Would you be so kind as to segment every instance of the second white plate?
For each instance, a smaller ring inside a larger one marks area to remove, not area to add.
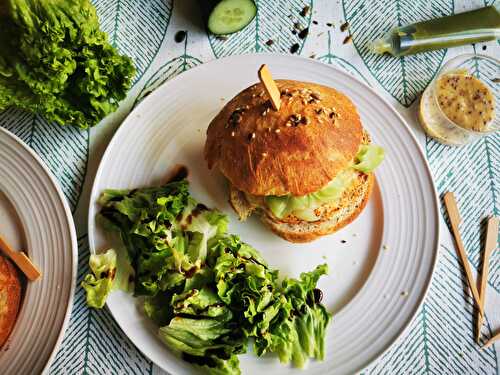
[[[229,230],[257,248],[273,267],[279,268],[282,275],[295,276],[325,262],[330,265],[330,275],[321,279],[319,286],[323,291],[327,308],[335,313],[328,331],[326,360],[322,362],[310,361],[308,374],[346,374],[360,370],[389,348],[411,321],[427,291],[437,256],[439,224],[436,194],[426,160],[410,130],[398,113],[369,87],[342,71],[309,59],[279,55],[254,54],[221,59],[197,67],[166,83],[149,96],[129,115],[112,140],[101,162],[92,192],[89,214],[89,235],[91,251],[103,250],[106,246],[103,234],[95,224],[95,216],[99,209],[95,203],[101,191],[107,188],[130,188],[159,184],[176,163],[188,166],[191,191],[195,198],[230,215],[231,222]],[[269,65],[274,77],[314,82],[333,87],[349,96],[357,106],[364,126],[372,136],[373,142],[385,147],[387,158],[376,172],[377,184],[370,202],[358,219],[341,231],[308,244],[291,244],[275,236],[255,218],[243,223],[239,222],[229,206],[224,181],[218,173],[208,171],[202,154],[207,126],[226,101],[257,80],[257,70],[262,63]],[[118,323],[136,346],[160,367],[173,374],[190,374],[194,369],[165,348],[156,336],[156,329],[141,313],[133,298],[123,293],[113,293],[107,303]],[[291,370],[271,357],[259,358],[249,354],[240,357],[243,374],[265,373],[287,374]]]
[[[25,282],[20,310],[14,327],[7,342],[0,350],[0,374],[38,374],[48,369],[50,363],[56,352],[68,323],[73,302],[77,261],[77,240],[71,212],[58,183],[37,155],[17,137],[0,127],[0,234],[16,249],[25,251],[30,258],[41,270],[43,276],[34,282]]]

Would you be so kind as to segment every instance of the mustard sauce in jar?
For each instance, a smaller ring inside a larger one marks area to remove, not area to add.
[[[481,132],[487,129],[487,125],[494,118],[495,107],[494,98],[492,92],[482,81],[468,73],[466,70],[457,71],[441,75],[436,83],[435,94],[440,108],[446,117],[457,125],[465,129]]]
[[[496,103],[500,100],[498,96],[500,92],[496,77],[499,71],[499,61],[488,56],[467,54],[458,56],[446,63],[435,79],[431,82],[422,95],[418,113],[419,121],[427,134],[442,143],[450,145],[461,145],[500,129],[499,117],[495,110]],[[487,65],[490,69],[488,74],[479,74],[477,68],[480,64]],[[477,76],[471,73],[476,72]]]

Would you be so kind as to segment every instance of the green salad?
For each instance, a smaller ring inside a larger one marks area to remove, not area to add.
[[[101,31],[95,8],[89,0],[0,0],[0,111],[13,106],[43,115],[47,120],[62,125],[71,125],[83,128],[87,128],[95,125],[108,114],[116,110],[120,101],[125,98],[135,72],[131,59],[118,53],[117,49],[110,44],[106,33]]]
[[[321,303],[322,293],[316,286],[319,278],[328,272],[327,265],[321,265],[311,272],[302,273],[299,279],[279,279],[277,270],[270,269],[258,251],[235,236],[226,232],[228,221],[226,216],[195,201],[189,194],[187,180],[181,180],[159,187],[129,190],[105,190],[98,201],[102,207],[98,219],[106,230],[119,236],[126,249],[126,254],[112,249],[103,254],[92,255],[90,259],[91,274],[87,275],[82,284],[86,291],[88,306],[99,308],[103,306],[107,295],[114,289],[124,289],[144,298],[144,311],[159,327],[158,333],[163,342],[185,360],[213,374],[240,374],[238,354],[245,353],[249,344],[253,343],[253,351],[258,356],[274,352],[282,363],[303,367],[309,358],[323,360],[326,326],[332,317]]]

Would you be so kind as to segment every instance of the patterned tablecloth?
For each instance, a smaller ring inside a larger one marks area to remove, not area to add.
[[[206,34],[196,0],[94,0],[104,30],[108,32],[111,43],[134,59],[137,69],[133,88],[117,112],[89,131],[51,125],[38,116],[12,109],[0,114],[0,124],[18,135],[38,153],[58,179],[73,210],[79,238],[78,286],[86,271],[89,253],[86,222],[90,190],[100,158],[114,131],[136,103],[163,82],[203,62],[230,55],[252,52],[269,52],[290,53],[293,45],[297,53],[341,68],[367,83],[392,103],[412,127],[429,161],[438,193],[451,190],[457,193],[464,222],[461,228],[471,264],[476,270],[481,261],[483,219],[491,214],[500,215],[500,132],[461,148],[453,148],[442,145],[425,136],[416,120],[416,109],[419,95],[446,60],[460,53],[483,53],[500,57],[500,45],[496,42],[399,58],[375,56],[367,52],[366,43],[392,27],[434,17],[448,15],[488,4],[492,0],[343,0],[256,0],[259,10],[256,19],[243,31],[224,40]],[[471,298],[464,293],[464,278],[455,253],[448,228],[443,216],[439,260],[428,296],[410,327],[392,348],[362,373],[406,374],[413,373],[452,374],[498,374],[500,345],[482,351],[473,341],[473,318]],[[91,310],[86,307],[84,294],[79,285],[75,291],[75,301],[68,330],[51,368],[53,374],[163,373],[140,353],[115,323],[108,310]],[[491,272],[487,289],[486,324],[482,330],[485,338],[500,328],[500,252],[496,250],[491,260]],[[348,32],[340,32],[340,26],[347,19],[353,39],[344,45]],[[174,41],[174,35],[180,30],[187,30],[187,37],[181,44]],[[307,36],[293,31],[295,22],[309,31]],[[312,9],[305,17],[298,13],[307,5]],[[487,66],[477,66],[477,74],[487,74]]]

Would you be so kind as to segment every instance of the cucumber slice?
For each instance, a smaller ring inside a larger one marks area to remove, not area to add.
[[[255,3],[251,0],[221,0],[211,11],[208,18],[208,28],[210,32],[217,35],[224,34],[230,34],[241,30],[249,24],[253,19],[256,16],[257,10]],[[205,2],[209,0],[201,0]]]

